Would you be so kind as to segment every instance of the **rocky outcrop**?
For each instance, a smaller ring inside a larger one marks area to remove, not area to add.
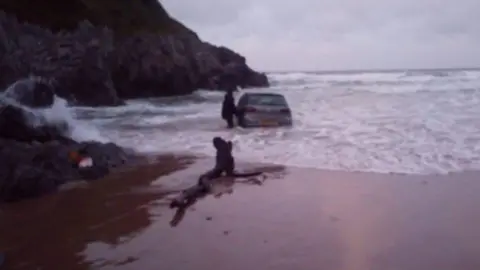
[[[59,186],[71,182],[84,180],[88,181],[98,179],[106,175],[112,167],[122,165],[127,159],[126,153],[118,147],[112,144],[102,144],[94,142],[84,143],[54,141],[50,141],[45,143],[23,143],[11,140],[5,140],[0,137],[0,201],[17,201],[22,199],[31,198],[56,191]],[[89,168],[78,168],[69,158],[69,154],[73,151],[79,151],[83,152],[88,156],[92,156],[94,161],[94,166]]]
[[[163,35],[147,33],[119,37],[106,27],[97,27],[84,20],[76,30],[67,32],[56,32],[26,23],[21,23],[13,16],[0,11],[0,89],[20,79],[31,75],[40,76],[51,82],[54,93],[73,104],[89,106],[113,106],[123,104],[124,99],[188,94],[197,89],[225,90],[252,87],[267,87],[269,83],[265,74],[257,73],[248,66],[244,57],[224,47],[218,47],[200,40],[197,36],[190,33],[184,33],[172,35]]]
[[[29,0],[0,0],[0,91],[5,91],[0,97],[0,200],[13,201],[36,196],[54,191],[61,185],[72,181],[97,179],[108,173],[110,169],[134,160],[134,154],[113,144],[74,141],[70,136],[71,127],[65,122],[53,122],[40,112],[52,106],[56,96],[63,98],[72,105],[95,106],[114,106],[124,104],[125,99],[189,94],[198,89],[225,90],[252,87],[267,87],[269,83],[266,76],[253,70],[248,66],[244,57],[225,47],[220,47],[204,42],[192,31],[170,17],[157,0],[127,1],[105,0],[70,0],[66,1],[54,0],[37,1]],[[78,160],[71,157],[76,155],[92,157],[94,166],[87,168],[78,167]]]
[[[85,180],[93,180],[105,176],[111,168],[125,164],[133,158],[133,154],[111,143],[105,144],[94,142],[77,142],[69,138],[70,126],[64,122],[51,122],[41,113],[44,109],[52,106],[55,98],[52,92],[47,90],[49,86],[45,81],[31,79],[19,81],[9,88],[8,92],[0,97],[0,201],[13,201],[37,196],[54,191],[61,185],[70,182]],[[86,168],[80,168],[77,161],[71,158],[71,153],[79,153],[83,156],[92,158],[94,166]],[[36,104],[31,104],[31,97],[41,97],[36,99]]]
[[[17,81],[7,88],[3,95],[2,100],[9,100],[12,102],[17,102],[22,105],[33,108],[47,108],[51,106],[54,102],[55,95],[54,94],[54,89],[51,82],[47,81],[40,77],[29,77]]]

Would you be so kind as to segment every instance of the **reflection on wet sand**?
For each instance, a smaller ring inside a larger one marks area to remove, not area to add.
[[[151,221],[147,208],[151,202],[166,194],[158,193],[144,194],[132,193],[128,191],[134,187],[146,186],[160,175],[181,169],[193,162],[193,158],[176,158],[168,156],[159,158],[160,166],[146,165],[111,176],[107,179],[96,182],[86,188],[70,190],[39,199],[0,206],[0,251],[6,251],[6,269],[89,269],[89,265],[78,253],[85,249],[88,243],[94,241],[99,241],[113,245],[118,245],[127,240],[140,230],[148,226]]]
[[[128,172],[96,183],[87,188],[72,190],[38,200],[14,205],[2,206],[0,220],[0,249],[7,251],[7,269],[153,269],[179,269],[183,270],[214,269],[242,270],[246,269],[311,270],[323,269],[336,270],[423,270],[480,269],[480,214],[476,211],[480,201],[476,191],[480,186],[476,172],[442,176],[411,176],[332,172],[296,168],[266,167],[259,170],[270,169],[265,180],[248,181],[244,183],[226,178],[216,184],[212,195],[197,200],[193,205],[180,210],[167,208],[169,199],[176,194],[169,194],[194,184],[197,176],[212,165],[211,159],[187,158],[180,161],[172,157],[163,157],[161,166],[148,166]]]
[[[208,193],[200,196],[189,202],[183,206],[177,208],[173,217],[171,221],[170,220],[170,225],[173,227],[177,226],[183,219],[186,213],[186,211],[198,201],[208,196],[212,196],[216,198],[220,198],[225,194],[233,194],[233,188],[236,183],[250,184],[257,185],[261,186],[265,180],[266,174],[258,177],[252,177],[245,179],[241,179],[230,177],[226,177],[217,179],[211,188],[212,190]],[[263,172],[268,172],[268,168],[261,168]]]

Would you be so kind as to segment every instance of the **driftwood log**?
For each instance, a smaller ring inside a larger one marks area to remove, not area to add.
[[[181,208],[185,208],[195,203],[198,199],[207,195],[211,190],[213,184],[213,180],[205,177],[201,177],[196,185],[193,186],[182,191],[177,197],[172,200],[170,204],[170,208],[174,208],[176,207]]]
[[[205,196],[211,192],[212,187],[217,179],[210,179],[206,177],[201,177],[197,184],[184,190],[176,197],[172,200],[170,204],[170,208],[174,208],[176,207],[180,208],[184,208],[188,207],[196,202],[200,198]],[[251,177],[258,176],[262,174],[262,172],[252,172],[250,173],[236,173],[234,177]]]

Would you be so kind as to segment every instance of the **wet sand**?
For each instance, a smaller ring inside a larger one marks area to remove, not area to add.
[[[227,178],[216,187],[216,196],[207,196],[182,213],[168,208],[169,198],[177,191],[194,183],[199,174],[212,166],[212,159],[164,156],[157,161],[161,164],[147,165],[111,176],[107,179],[49,196],[11,205],[0,205],[0,251],[6,251],[7,259],[4,269],[170,269],[217,269],[242,270],[246,269],[311,270],[321,269],[338,270],[424,270],[480,269],[480,202],[478,173],[473,172],[440,176],[411,176],[336,172],[276,166],[240,164],[243,168],[268,169],[267,178],[260,182],[230,183]]]

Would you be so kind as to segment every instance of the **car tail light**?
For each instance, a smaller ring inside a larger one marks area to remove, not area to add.
[[[256,112],[256,109],[252,107],[246,107],[245,110],[247,112]]]
[[[281,109],[280,112],[283,113],[290,113],[290,110],[288,109]]]

